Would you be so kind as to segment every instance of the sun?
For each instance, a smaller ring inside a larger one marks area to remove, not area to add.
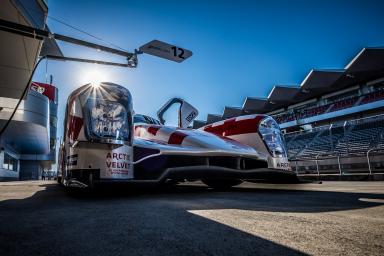
[[[90,83],[93,87],[99,87],[100,83],[108,81],[107,80],[107,76],[106,72],[96,68],[84,72],[83,76],[84,76],[83,78],[86,83]]]

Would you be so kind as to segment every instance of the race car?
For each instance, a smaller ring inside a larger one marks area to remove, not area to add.
[[[283,137],[277,123],[270,116],[258,114],[239,116],[194,129],[188,127],[198,114],[198,110],[182,99],[174,98],[167,102],[158,112],[158,119],[144,115],[134,114],[131,94],[125,87],[111,83],[101,83],[96,85],[88,84],[77,89],[69,96],[66,109],[64,141],[61,143],[58,176],[59,182],[67,186],[92,187],[99,183],[115,182],[138,183],[152,183],[161,184],[200,180],[212,188],[226,189],[246,181],[297,181],[296,174],[291,171]],[[180,104],[177,127],[164,125],[163,114],[174,104]]]

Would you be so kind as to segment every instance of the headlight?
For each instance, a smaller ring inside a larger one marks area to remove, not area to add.
[[[278,125],[273,118],[269,117],[266,117],[260,122],[259,127],[259,132],[267,148],[273,157],[287,157],[287,156],[284,139],[280,129]]]
[[[127,135],[127,114],[125,108],[120,104],[116,102],[96,100],[90,110],[91,112],[90,128],[92,135],[101,138],[109,138],[119,140],[123,140]]]

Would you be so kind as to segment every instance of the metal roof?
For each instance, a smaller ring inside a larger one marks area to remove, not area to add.
[[[193,127],[191,128],[196,129],[197,129],[201,127],[206,125],[206,121],[199,120],[195,120],[193,123]]]
[[[222,116],[221,115],[209,114],[207,116],[207,124],[213,123],[219,121],[223,120],[222,119]]]
[[[311,92],[322,91],[327,91],[331,85],[337,81],[343,74],[345,70],[311,70],[303,81],[300,86],[301,89],[304,90]]]
[[[369,47],[371,48],[366,48],[362,49],[358,55],[346,66],[346,69],[350,72],[358,72],[370,70],[383,70],[384,68],[384,48],[382,47],[375,47],[377,48]]]
[[[226,106],[223,113],[222,118],[225,119],[238,116],[243,115],[245,114],[242,108],[238,107],[230,107]]]
[[[241,108],[233,107],[225,107],[222,115],[216,115],[208,114],[206,123],[210,123],[222,120],[228,118],[241,115],[255,113],[267,113],[281,108],[285,108],[289,106],[303,101],[320,97],[325,94],[329,93],[356,85],[374,80],[384,76],[384,47],[376,47],[374,48],[364,48],[347,64],[345,68],[339,69],[312,69],[303,80],[300,85],[293,86],[279,85],[275,85],[272,89],[267,98],[247,97],[246,98]]]
[[[312,69],[305,78],[300,85],[300,89],[291,102],[287,102],[289,106],[294,102],[298,102],[317,97],[317,96],[325,94],[325,93],[334,91],[334,88],[331,86],[337,81],[345,74],[345,69],[337,70],[318,70]]]
[[[256,111],[263,110],[267,102],[267,98],[259,98],[247,97],[242,107],[244,111],[248,113]]]
[[[277,85],[275,86],[274,86],[270,93],[268,97],[269,102],[277,104],[287,103],[291,102],[300,90],[300,86],[291,86]]]

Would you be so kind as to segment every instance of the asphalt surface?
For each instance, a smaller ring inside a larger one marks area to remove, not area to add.
[[[323,255],[384,255],[384,182],[326,182],[322,184],[274,185],[246,183],[229,191],[222,192],[214,191],[199,183],[160,189],[150,187],[142,188],[122,187],[117,189],[106,188],[90,193],[68,192],[53,182],[28,181],[30,182],[0,182],[0,255],[177,255],[302,255],[306,254]]]

